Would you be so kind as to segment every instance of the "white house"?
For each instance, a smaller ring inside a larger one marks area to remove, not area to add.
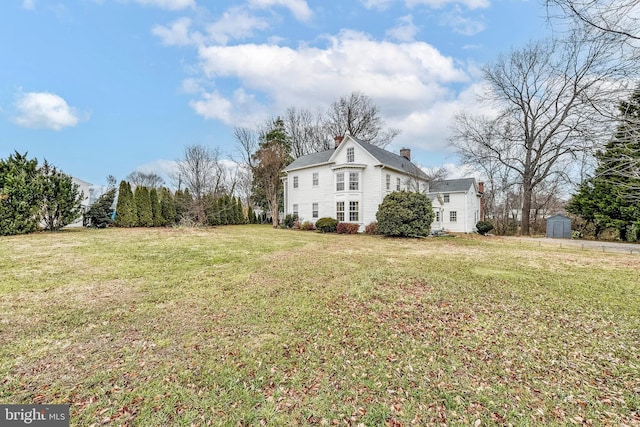
[[[458,179],[435,181],[430,183],[427,195],[432,201],[435,218],[431,226],[432,230],[444,230],[454,232],[463,232],[467,233],[476,231],[476,223],[483,218],[482,197],[484,189],[483,183],[476,183],[475,178]]]
[[[410,149],[400,149],[400,156],[347,135],[343,138],[336,138],[336,146],[332,149],[300,157],[283,169],[284,199],[284,214],[297,214],[301,221],[309,221],[313,222],[322,217],[331,217],[343,222],[358,223],[362,232],[366,225],[376,220],[378,207],[386,195],[394,191],[408,190],[429,193],[428,178],[424,172],[410,161]],[[450,231],[473,231],[475,223],[467,227],[477,216],[473,216],[469,219],[463,217],[471,212],[472,202],[464,202],[465,208],[459,208],[460,218],[456,218],[456,229]],[[457,206],[459,195],[465,194],[457,191],[450,191],[448,207]],[[449,225],[445,222],[432,225],[434,229]]]

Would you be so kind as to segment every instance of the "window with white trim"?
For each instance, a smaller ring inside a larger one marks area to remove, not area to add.
[[[398,176],[398,178],[396,178],[396,191],[400,191],[401,189],[401,180]]]
[[[298,215],[299,210],[298,208],[298,204],[293,204],[293,215]]]
[[[450,201],[450,194],[446,193],[443,195],[444,203],[449,203]]]
[[[314,186],[318,186],[319,184],[319,174],[318,172],[314,172],[312,176],[312,185]]]
[[[318,218],[319,209],[319,204],[317,203],[312,203],[312,218]]]
[[[344,221],[344,214],[345,214],[344,210],[345,206],[345,202],[343,201],[341,201],[336,203],[336,219],[339,221]]]
[[[355,222],[359,221],[359,202],[357,201],[350,201],[349,204],[349,221]]]
[[[358,190],[359,188],[359,176],[358,172],[350,172],[349,175],[349,190]]]
[[[440,222],[440,211],[436,211],[435,214],[435,222]]]
[[[347,147],[347,162],[351,163],[354,162],[354,149],[353,147],[349,147],[348,149]]]
[[[342,172],[336,174],[336,191],[344,191],[344,173]]]
[[[391,186],[391,178],[390,174],[386,174],[386,190],[390,190]]]
[[[450,222],[456,222],[457,220],[457,211],[450,211]]]
[[[293,188],[298,188],[299,186],[299,180],[298,176],[294,176],[293,179]]]

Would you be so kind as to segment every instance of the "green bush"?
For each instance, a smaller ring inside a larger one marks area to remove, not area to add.
[[[315,225],[316,229],[324,233],[336,232],[338,221],[335,219],[328,217],[324,217],[317,220]]]
[[[289,229],[293,228],[297,220],[298,222],[298,215],[296,214],[287,214],[284,219],[282,225],[285,228],[289,228]]]
[[[387,195],[380,206],[376,215],[377,223],[377,229],[379,233],[386,236],[409,237],[423,237],[428,235],[434,216],[430,199],[425,195],[421,193],[403,191],[399,192],[394,192]]]
[[[336,230],[338,234],[357,234],[359,230],[359,225],[354,223],[341,222],[337,224]]]
[[[485,235],[495,227],[489,222],[487,221],[480,221],[476,223],[476,228],[479,234],[484,235]]]
[[[313,223],[309,221],[304,221],[304,222],[300,224],[300,230],[309,231],[315,230],[315,227]]]

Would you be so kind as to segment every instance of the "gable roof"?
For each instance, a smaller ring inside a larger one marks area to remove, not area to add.
[[[427,175],[417,166],[405,157],[398,155],[366,142],[360,140],[348,134],[340,145],[338,149],[346,143],[346,138],[350,139],[361,147],[383,166],[397,170],[409,175],[414,175],[423,179],[427,179]],[[284,168],[285,172],[328,163],[330,162],[337,149],[332,149],[303,156],[300,157]]]
[[[438,193],[461,192],[466,192],[473,185],[475,190],[475,178],[464,178],[462,179],[457,179],[434,181],[430,183],[429,188],[429,193]]]

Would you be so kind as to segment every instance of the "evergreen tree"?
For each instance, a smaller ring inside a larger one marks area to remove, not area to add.
[[[135,203],[130,184],[126,181],[120,181],[116,210],[115,225],[122,227],[133,227],[137,225],[137,216]]]
[[[389,194],[385,197],[376,214],[377,224],[377,229],[380,234],[388,236],[409,237],[420,237],[427,236],[430,231],[430,227],[434,217],[431,201],[425,194],[415,192],[397,191]]]
[[[20,155],[17,151],[6,160],[0,159],[0,235],[9,235],[29,233],[37,230],[43,191],[43,183],[37,165],[37,159],[27,160],[27,153]]]
[[[237,200],[236,208],[237,216],[238,219],[237,224],[244,224],[248,221],[246,221],[244,216],[243,207],[240,197],[238,197]]]
[[[159,227],[164,225],[164,219],[162,215],[160,203],[157,191],[155,187],[150,190],[150,201],[152,213],[152,226]]]
[[[185,191],[177,190],[174,197],[176,209],[176,223],[179,223],[184,220],[190,221],[192,216],[191,213],[191,207],[193,200],[188,188],[185,188]]]
[[[136,208],[138,216],[138,221],[137,225],[141,227],[149,227],[153,225],[153,217],[151,205],[150,194],[148,188],[143,186],[135,187],[134,197],[136,204]]]
[[[113,217],[114,211],[113,206],[116,193],[116,188],[110,188],[107,192],[101,195],[88,209],[84,216],[84,221],[87,226],[93,227],[104,228],[112,224],[113,224]]]
[[[618,127],[612,139],[605,145],[604,149],[596,154],[598,164],[594,176],[582,184],[567,206],[568,211],[578,215],[595,226],[596,238],[604,228],[616,229],[619,234],[619,238],[624,241],[629,239],[628,232],[637,230],[640,219],[640,197],[638,193],[640,189],[640,179],[634,171],[640,163],[640,85],[628,101],[622,101],[619,107],[620,115]],[[630,240],[636,240],[635,236]]]
[[[162,215],[165,223],[164,225],[174,225],[176,222],[176,208],[174,198],[169,189],[163,187],[161,191],[161,198],[160,202]]]
[[[43,198],[42,197],[41,217],[46,229],[51,231],[58,230],[74,221],[81,216],[81,202],[83,195],[79,193],[77,184],[74,184],[71,177],[59,171],[45,160],[43,165],[40,170],[42,182]]]
[[[247,216],[247,220],[249,224],[255,224],[257,223],[257,219],[255,214],[251,205],[248,206]]]

